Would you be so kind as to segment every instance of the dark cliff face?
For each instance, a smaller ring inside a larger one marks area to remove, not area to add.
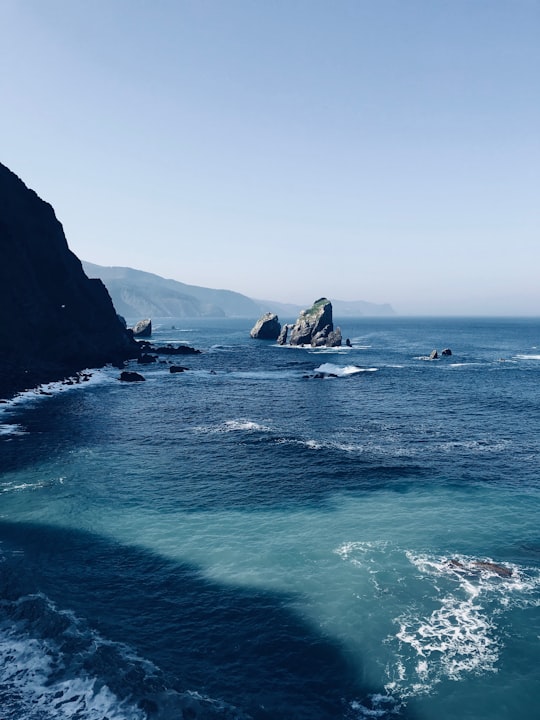
[[[51,206],[42,200],[6,167],[0,164],[0,397],[45,381],[56,379],[86,367],[98,367],[110,362],[118,362],[137,353],[136,346],[119,321],[109,295],[101,281],[87,278],[77,257],[69,250],[63,229]]]

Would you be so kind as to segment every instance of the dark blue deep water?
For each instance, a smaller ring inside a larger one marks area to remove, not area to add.
[[[511,720],[537,717],[540,682],[540,526],[539,522],[540,380],[540,321],[529,319],[346,319],[340,326],[354,347],[337,350],[294,349],[249,339],[250,321],[154,320],[154,342],[183,342],[202,349],[201,355],[178,358],[190,370],[174,375],[163,362],[142,368],[146,383],[122,384],[113,368],[96,371],[88,383],[46,389],[48,395],[29,393],[0,408],[0,720],[177,720],[190,718],[448,720]],[[431,349],[452,348],[453,356],[428,361]]]

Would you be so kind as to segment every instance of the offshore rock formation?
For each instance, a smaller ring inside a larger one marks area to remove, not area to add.
[[[277,315],[268,311],[258,320],[250,332],[250,336],[256,339],[277,340],[280,335],[281,330],[281,326]]]
[[[51,206],[42,200],[5,166],[0,163],[0,306],[3,312],[0,327],[0,398],[44,382],[63,378],[87,367],[98,367],[110,362],[118,364],[138,354],[138,347],[119,321],[107,290],[100,280],[87,278],[77,257],[69,250],[63,229]]]
[[[329,347],[337,347],[341,346],[342,338],[340,327],[334,330],[332,314],[332,304],[327,298],[320,298],[308,309],[301,312],[295,324],[290,329],[289,344],[294,345],[303,345],[308,344],[314,347],[326,346]]]
[[[132,331],[134,337],[151,337],[152,333],[152,324],[151,319],[144,319],[139,321],[133,326]]]
[[[283,345],[285,345],[287,341],[288,333],[291,328],[295,326],[291,324],[284,324],[282,327],[281,331],[277,339],[278,344]]]

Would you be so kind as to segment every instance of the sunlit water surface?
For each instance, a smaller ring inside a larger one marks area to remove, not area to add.
[[[145,383],[121,384],[114,368],[95,372],[87,384],[46,388],[47,395],[29,393],[0,408],[0,717],[15,720],[66,718],[105,720],[204,718],[300,719],[509,720],[534,716],[540,678],[539,384],[540,378],[540,322],[534,320],[358,319],[340,323],[353,348],[334,350],[283,347],[249,339],[249,321],[191,321],[154,319],[154,341],[192,344],[204,352],[179,359],[190,370],[172,375],[166,363],[134,368],[146,375]],[[429,362],[430,350],[451,347],[453,355]]]

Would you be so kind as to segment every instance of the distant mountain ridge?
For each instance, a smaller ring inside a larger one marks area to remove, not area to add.
[[[131,317],[253,317],[260,313],[260,305],[242,294],[227,290],[213,289],[190,285],[171,279],[166,279],[155,274],[126,267],[106,267],[83,261],[83,267],[88,277],[101,278],[108,290],[118,314]]]
[[[101,279],[107,288],[117,312],[125,317],[244,317],[252,319],[269,310],[285,317],[296,317],[301,310],[310,305],[309,301],[305,306],[276,302],[278,301],[252,299],[235,291],[220,289],[213,289],[187,284],[151,273],[126,267],[113,266],[107,267],[83,261],[83,268],[88,277]],[[396,314],[389,304],[377,304],[364,301],[348,301],[332,300],[335,316],[386,316]]]

